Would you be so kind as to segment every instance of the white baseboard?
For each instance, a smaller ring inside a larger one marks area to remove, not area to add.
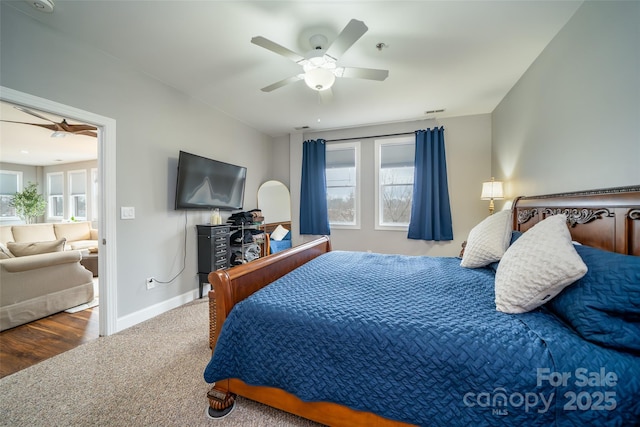
[[[194,290],[183,294],[128,315],[118,318],[116,324],[117,332],[121,331],[144,321],[148,320],[165,312],[183,305],[189,302],[196,300],[199,296],[198,290]]]

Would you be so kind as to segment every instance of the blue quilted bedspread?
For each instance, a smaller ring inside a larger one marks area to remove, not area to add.
[[[306,401],[331,401],[393,419],[420,425],[519,425],[634,425],[640,418],[640,358],[587,343],[544,308],[530,313],[513,315],[496,312],[493,293],[494,271],[490,269],[464,269],[457,258],[435,258],[334,251],[315,259],[268,286],[234,307],[224,324],[213,356],[204,373],[206,382],[238,377],[248,384],[282,388]]]

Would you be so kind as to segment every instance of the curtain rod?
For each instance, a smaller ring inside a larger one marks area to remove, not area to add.
[[[367,136],[357,137],[343,138],[337,139],[325,140],[325,142],[334,142],[345,141],[363,139],[379,138],[384,137],[401,136],[406,135],[410,135],[415,134],[415,130],[411,132],[407,132],[390,134],[378,135]]]

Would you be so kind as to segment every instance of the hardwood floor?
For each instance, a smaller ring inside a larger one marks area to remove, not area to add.
[[[74,313],[58,313],[36,321],[0,332],[0,378],[4,377],[59,354],[99,337],[99,306]]]

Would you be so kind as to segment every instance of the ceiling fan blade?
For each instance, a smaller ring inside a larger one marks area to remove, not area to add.
[[[72,133],[76,135],[81,135],[93,137],[97,138],[97,132],[89,131],[90,130],[86,130],[82,131],[76,131]]]
[[[355,78],[373,80],[382,81],[386,79],[389,74],[388,70],[373,69],[365,68],[345,67],[341,73],[337,74],[341,77],[350,78]]]
[[[295,82],[304,79],[300,75],[296,75],[282,80],[280,81],[260,89],[264,92],[270,92],[281,87]]]
[[[44,128],[50,130],[55,131],[59,131],[60,129],[58,125],[54,123],[55,124],[42,124],[23,122],[4,120],[0,120],[0,121],[10,123],[22,124],[36,126]]]
[[[36,113],[26,108],[19,106],[14,106],[14,108],[25,113],[29,114],[33,116],[44,120],[52,123],[56,123],[54,121],[50,119]]]
[[[329,89],[318,91],[320,102],[323,104],[328,104],[332,102],[333,98],[333,93],[330,87]]]
[[[328,48],[325,54],[337,61],[360,37],[365,34],[368,29],[364,22],[352,19]]]
[[[80,131],[93,131],[97,130],[97,127],[91,125],[83,124],[70,124],[66,122],[66,119],[62,119],[64,120],[59,124],[61,128],[65,131],[72,133],[77,133]]]
[[[261,36],[251,38],[251,43],[264,48],[282,56],[286,57],[294,62],[298,63],[306,59],[301,55],[291,50]]]

